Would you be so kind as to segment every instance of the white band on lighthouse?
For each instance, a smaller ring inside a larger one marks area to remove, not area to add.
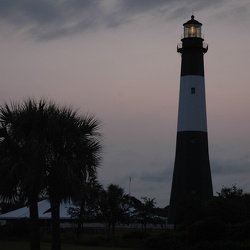
[[[193,75],[188,75],[184,76],[181,76],[180,87],[179,109],[178,114],[178,125],[177,130],[178,132],[183,131],[198,131],[207,132],[206,106],[205,93],[205,81],[203,76]]]

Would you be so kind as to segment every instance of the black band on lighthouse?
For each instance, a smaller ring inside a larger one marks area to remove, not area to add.
[[[207,50],[203,48],[203,39],[199,38],[186,38],[182,39],[182,48],[178,50],[179,54],[180,52],[182,57],[181,70],[181,76],[190,75],[197,75],[204,76],[204,66],[203,55]]]

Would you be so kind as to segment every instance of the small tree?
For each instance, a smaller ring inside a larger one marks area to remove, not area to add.
[[[245,221],[250,219],[249,208],[249,202],[250,202],[249,198],[249,194],[245,194],[243,193],[243,189],[239,188],[234,184],[232,187],[223,187],[220,192],[217,192],[217,196],[214,197],[208,204],[208,213],[212,216],[216,217],[222,220],[226,223],[230,223],[232,224],[245,222]]]
[[[97,178],[95,173],[91,174],[93,175],[88,176],[87,180],[85,181],[81,184],[81,188],[79,191],[77,200],[73,203],[73,206],[69,208],[68,212],[71,216],[72,218],[76,220],[77,224],[77,227],[76,232],[77,238],[80,238],[81,230],[83,223],[87,221],[91,221],[95,220],[98,215],[99,211],[99,203],[101,194],[103,190],[103,188],[101,184],[97,181]]]
[[[218,197],[228,199],[238,199],[243,196],[243,190],[242,188],[238,188],[235,183],[234,185],[231,186],[233,187],[223,187],[220,192],[217,192]]]
[[[120,187],[118,185],[110,184],[105,192],[103,192],[101,202],[101,206],[100,206],[103,216],[106,220],[108,224],[109,233],[110,232],[115,233],[115,224],[118,222],[124,222],[125,218],[129,217],[128,216],[129,208],[127,196],[125,195],[124,190]]]
[[[138,209],[138,217],[141,222],[144,226],[145,230],[147,225],[147,224],[154,221],[155,214],[154,213],[155,206],[156,202],[155,203],[155,198],[152,199],[147,197],[141,197],[141,198],[143,201]]]

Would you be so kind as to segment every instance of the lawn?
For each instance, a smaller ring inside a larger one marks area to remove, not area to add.
[[[10,242],[12,241],[0,241],[0,249],[3,250],[28,250],[29,248],[29,242],[16,241]],[[91,247],[78,245],[62,243],[62,250],[131,250],[133,249],[123,248],[116,248],[98,247]],[[49,243],[41,243],[41,250],[50,250],[51,248],[51,244]]]

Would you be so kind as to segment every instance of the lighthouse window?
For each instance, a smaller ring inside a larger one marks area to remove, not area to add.
[[[193,86],[191,89],[191,94],[195,94],[195,88]]]
[[[191,144],[195,144],[196,142],[195,138],[191,138],[190,141]]]
[[[194,189],[192,189],[191,192],[192,195],[196,195],[196,190]]]

